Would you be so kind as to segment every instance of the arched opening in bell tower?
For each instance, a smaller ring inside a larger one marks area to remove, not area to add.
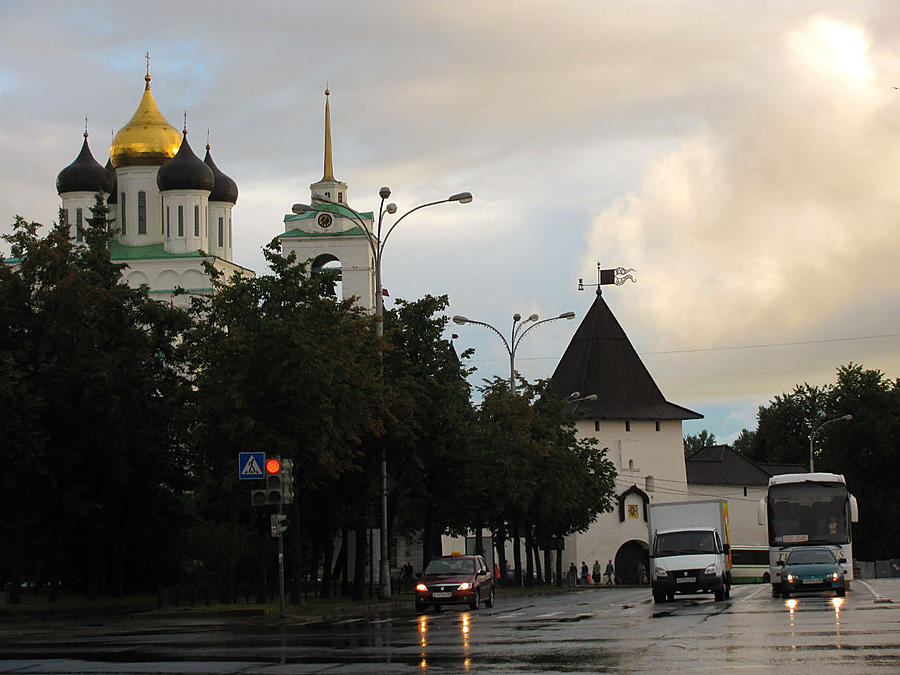
[[[340,260],[331,254],[322,254],[314,259],[311,266],[311,272],[314,274],[326,274],[332,283],[331,285],[333,297],[337,300],[343,299],[342,276],[342,268]]]

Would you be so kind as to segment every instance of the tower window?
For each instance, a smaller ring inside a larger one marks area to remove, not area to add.
[[[344,193],[340,192],[338,194],[338,203],[343,203],[343,194]]]
[[[64,226],[68,226],[69,222],[69,214],[68,209],[63,209],[62,212],[62,223]]]
[[[194,204],[194,236],[199,238],[200,234],[199,211],[199,205]]]
[[[165,211],[166,217],[166,221],[165,225],[166,229],[165,232],[167,238],[170,238],[170,207],[166,205]]]
[[[625,424],[625,430],[626,432],[630,432],[631,430],[631,425],[630,421],[626,421]]]
[[[223,217],[218,217],[218,246],[223,248],[224,244],[224,221]]]
[[[331,198],[330,192],[325,192],[325,197],[330,199],[330,196]]]
[[[166,226],[167,228],[166,220],[168,220],[163,218],[164,208],[167,213],[168,207],[164,207],[164,201],[161,195],[160,197],[160,203],[161,209],[160,207],[161,221],[161,234],[165,235],[167,233]]]
[[[656,421],[655,424],[655,429],[658,433],[661,429],[661,425],[660,421]]]
[[[230,217],[229,216],[228,229],[228,246],[231,246],[233,244],[232,235],[232,221]]]
[[[146,213],[146,195],[145,191],[138,191],[138,234],[147,234]]]
[[[83,242],[83,208],[76,208],[76,242]]]
[[[120,196],[120,204],[121,226],[121,234],[125,235],[127,231],[126,226],[126,193],[121,191]]]
[[[651,492],[655,491],[655,478],[651,475],[647,475],[645,479],[645,488],[647,492]]]
[[[178,236],[183,238],[184,234],[184,210],[183,205],[178,205]]]

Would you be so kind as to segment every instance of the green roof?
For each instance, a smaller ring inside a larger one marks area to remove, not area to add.
[[[286,214],[284,218],[284,222],[288,222],[298,220],[303,220],[315,217],[316,213],[321,211],[325,211],[337,214],[355,220],[358,215],[344,205],[327,203],[313,205],[313,210],[298,214]],[[358,216],[371,220],[373,219],[373,212],[359,212]]]
[[[198,250],[182,253],[166,253],[163,242],[139,246],[125,246],[114,240],[109,241],[110,258],[115,261],[153,259],[182,258],[199,258],[210,257]]]
[[[353,235],[364,235],[366,234],[360,227],[356,226],[348,230],[341,232],[333,231],[311,232],[306,232],[296,228],[292,229],[277,236],[280,238],[305,237],[329,237]]]

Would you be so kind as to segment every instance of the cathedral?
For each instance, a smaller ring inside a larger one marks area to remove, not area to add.
[[[83,229],[91,215],[97,193],[105,196],[114,235],[110,243],[110,257],[115,262],[128,264],[123,273],[130,286],[148,285],[152,297],[186,306],[191,294],[209,294],[213,287],[203,265],[205,260],[229,277],[236,273],[246,276],[253,272],[233,263],[232,212],[238,197],[237,183],[216,166],[207,143],[205,159],[198,159],[188,141],[186,127],[180,132],[169,124],[158,108],[151,91],[148,59],[144,90],[134,115],[113,137],[106,166],[100,166],[90,151],[87,129],[79,156],[58,174],[56,185],[62,204],[62,217],[70,226],[70,236],[76,242],[83,241]],[[183,295],[174,295],[178,288],[187,292]]]

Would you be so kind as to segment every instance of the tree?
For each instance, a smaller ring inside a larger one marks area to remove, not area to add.
[[[744,428],[732,444],[732,448],[737,452],[747,457],[750,457],[752,449],[755,432],[749,430]]]
[[[809,464],[809,435],[821,422],[852,414],[852,421],[829,424],[815,438],[816,470],[844,474],[849,489],[859,498],[860,522],[855,526],[854,552],[861,559],[891,558],[900,555],[900,548],[892,534],[894,524],[900,516],[900,508],[894,496],[900,473],[897,450],[900,445],[900,386],[897,379],[890,380],[879,370],[864,369],[861,365],[852,363],[838,368],[836,382],[822,387],[798,386],[790,393],[777,396],[767,405],[759,407],[757,432],[753,436],[751,459],[755,461]]]
[[[291,555],[295,580],[311,570],[315,579],[319,561],[310,561],[310,551],[320,551],[331,542],[335,532],[349,523],[361,530],[370,475],[364,471],[363,440],[378,431],[380,417],[376,351],[370,318],[349,301],[338,301],[333,294],[333,280],[324,275],[310,274],[307,264],[282,255],[278,238],[263,250],[273,274],[249,279],[236,275],[228,279],[209,266],[214,291],[211,296],[193,299],[194,326],[186,335],[183,347],[191,364],[194,388],[191,400],[193,461],[192,472],[199,482],[197,497],[198,518],[207,523],[227,527],[231,534],[219,544],[227,550],[206,561],[226,565],[214,571],[230,585],[240,565],[252,565],[252,555],[241,562],[241,542],[251,547],[255,532],[264,531],[266,514],[250,508],[249,487],[236,481],[235,464],[239,452],[255,450],[293,460],[297,496],[290,512]],[[264,560],[265,538],[256,537],[258,553]],[[265,568],[258,569],[258,578],[265,578]]]
[[[716,435],[709,433],[706,429],[702,429],[698,434],[694,435],[689,434],[684,437],[684,453],[686,458],[691,456],[704,447],[709,447],[716,444]]]
[[[180,552],[170,533],[180,531],[180,498],[186,484],[179,470],[184,464],[179,401],[187,387],[174,345],[189,322],[185,312],[149,299],[147,287],[131,288],[121,278],[122,265],[111,263],[107,246],[110,235],[106,206],[98,194],[80,244],[75,243],[64,220],[41,239],[38,225],[17,217],[12,234],[6,236],[16,263],[0,266],[0,312],[3,324],[3,425],[9,435],[1,453],[8,470],[3,474],[4,526],[4,539],[12,542],[12,568],[8,570],[15,590],[22,575],[83,588],[95,596],[103,580],[117,594],[128,588],[152,588],[176,571]]]

